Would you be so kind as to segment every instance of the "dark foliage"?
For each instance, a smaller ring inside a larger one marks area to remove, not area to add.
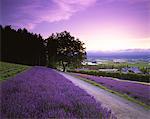
[[[111,77],[118,78],[124,80],[138,81],[143,82],[148,82],[146,83],[150,82],[150,75],[148,74],[142,74],[128,73],[127,74],[123,73],[115,72],[117,73],[108,72],[94,71],[84,71],[70,70],[70,72],[80,73],[92,75],[96,76],[100,76]]]
[[[28,32],[26,29],[21,29],[15,30],[10,27],[12,26],[5,26],[4,29],[1,25],[0,27],[1,35],[1,61],[3,61],[17,63],[31,65],[45,65],[46,63],[46,57],[44,41],[40,34],[39,35]]]
[[[53,67],[57,66],[57,63],[60,66],[62,66],[64,72],[66,69],[66,67],[78,67],[80,66],[82,61],[86,58],[86,54],[84,46],[83,48],[84,43],[83,43],[78,39],[74,38],[76,37],[71,36],[69,32],[65,31],[63,32],[55,34],[57,35],[53,34],[47,39],[46,38],[47,46],[48,56],[49,62],[49,66]]]
[[[10,27],[12,26],[6,26],[4,27],[0,26],[1,38],[1,47],[0,51],[1,53],[1,61],[16,63],[30,65],[47,65],[52,67],[55,68],[59,65],[63,65],[62,66],[65,71],[66,66],[72,65],[73,67],[74,65],[79,66],[80,63],[81,65],[81,61],[85,59],[86,55],[85,49],[82,42],[70,35],[70,33],[66,31],[59,33],[55,34],[57,35],[52,34],[48,39],[44,40],[41,36],[39,33],[39,35],[31,33],[24,28],[25,29],[21,29],[15,30]]]

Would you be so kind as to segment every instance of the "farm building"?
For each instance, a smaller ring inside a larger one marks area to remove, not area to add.
[[[130,68],[126,67],[124,68],[122,68],[122,72],[125,73],[131,72],[136,73],[142,73],[138,67],[128,67]]]

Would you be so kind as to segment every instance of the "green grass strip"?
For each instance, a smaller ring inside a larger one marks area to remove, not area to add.
[[[0,81],[3,81],[11,77],[16,76],[16,74],[17,74],[26,70],[31,67],[29,66],[17,64],[12,63],[0,62]]]

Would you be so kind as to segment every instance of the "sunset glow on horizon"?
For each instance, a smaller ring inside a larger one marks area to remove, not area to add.
[[[1,4],[2,8],[2,19],[0,20],[0,24],[5,25],[11,25],[16,28],[26,28],[30,31],[35,33],[39,33],[45,38],[49,37],[52,33],[61,32],[65,30],[69,31],[74,36],[78,38],[85,43],[85,48],[86,46],[87,51],[111,51],[129,49],[150,49],[150,1],[148,0],[45,0],[47,1],[39,0],[20,0],[22,1],[14,0],[2,0]]]

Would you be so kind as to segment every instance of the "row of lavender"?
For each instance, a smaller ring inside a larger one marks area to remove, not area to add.
[[[112,90],[114,90],[121,93],[126,94],[136,99],[149,105],[150,99],[150,95],[149,93],[150,89],[150,85],[146,84],[144,84],[133,82],[119,80],[107,77],[102,77],[90,75],[85,74],[73,73],[73,75],[82,77],[83,78],[87,78],[85,79],[91,80],[108,88]]]
[[[95,118],[93,119],[100,118],[111,119],[116,118],[109,109],[102,107],[100,103],[95,100],[94,98],[89,95],[83,90],[76,86],[64,77],[59,74],[56,72],[48,68],[40,67],[35,67],[25,72],[20,74],[15,77],[10,79],[3,82],[1,82],[1,107],[1,114],[2,118],[33,118],[31,119],[38,118],[72,118]]]

